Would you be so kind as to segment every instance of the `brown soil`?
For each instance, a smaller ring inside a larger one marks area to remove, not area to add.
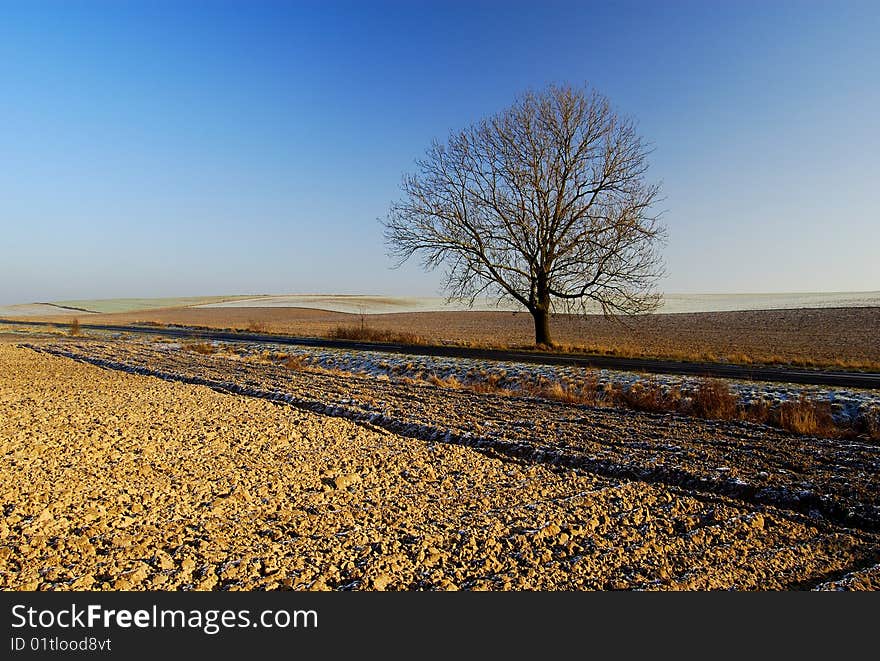
[[[837,308],[647,315],[613,322],[600,316],[576,317],[560,315],[553,320],[553,332],[558,343],[600,352],[626,356],[651,356],[715,361],[787,363],[870,369],[880,369],[880,308]],[[215,328],[234,328],[299,335],[326,336],[339,326],[360,326],[360,315],[295,308],[169,308],[135,313],[88,315],[87,322],[123,324],[138,322],[191,325]],[[494,312],[433,312],[366,315],[364,321],[367,327],[382,331],[412,334],[433,342],[451,342],[482,346],[527,346],[533,341],[532,320],[526,313]],[[60,315],[46,320],[69,322],[73,317]]]
[[[106,343],[70,338],[41,346],[105,364],[110,370],[25,348],[0,343],[0,507],[0,588],[13,589],[634,589],[780,589],[819,586],[854,589],[878,588],[878,538],[873,531],[878,489],[876,453],[866,446],[790,436],[752,425],[704,421],[494,396],[367,378],[307,372],[140,343]],[[137,369],[164,379],[125,373]]]

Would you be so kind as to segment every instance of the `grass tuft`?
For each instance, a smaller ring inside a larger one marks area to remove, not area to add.
[[[308,364],[304,356],[297,355],[295,356],[291,355],[284,359],[281,364],[285,367],[292,370],[299,371],[305,369],[308,365]]]
[[[664,388],[655,378],[643,381],[636,381],[627,389],[612,389],[610,393],[612,398],[623,403],[630,408],[638,410],[657,413],[675,411],[680,410],[681,394],[678,388]]]
[[[773,417],[776,426],[791,432],[804,435],[818,435],[827,436],[836,434],[836,427],[831,412],[830,405],[823,402],[817,402],[808,398],[803,393],[798,400],[783,402],[774,413]]]
[[[204,355],[208,355],[216,353],[217,349],[213,344],[206,342],[200,342],[196,343],[187,343],[183,345],[183,349]]]
[[[487,374],[485,377],[470,384],[471,389],[475,392],[483,394],[511,394],[511,391],[501,385],[502,379],[501,375],[497,374]]]
[[[453,374],[445,378],[441,378],[434,374],[432,374],[427,378],[428,382],[435,386],[452,389],[462,389],[462,384]]]
[[[718,379],[705,379],[700,382],[691,400],[692,413],[702,418],[729,420],[736,418],[738,411],[738,402],[736,397],[731,391],[727,383]]]
[[[383,330],[362,326],[346,326],[340,325],[330,331],[328,337],[332,339],[354,340],[359,341],[393,343],[413,345],[422,345],[426,344],[425,338],[412,333],[387,330]]]
[[[863,422],[864,431],[870,439],[880,441],[880,407],[876,407],[866,413]]]

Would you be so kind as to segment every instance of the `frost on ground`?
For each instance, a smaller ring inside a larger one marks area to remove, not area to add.
[[[655,383],[668,390],[676,388],[686,397],[694,393],[702,380],[694,377],[674,375],[642,375],[630,372],[601,369],[588,370],[576,367],[472,359],[406,355],[359,350],[292,347],[287,345],[228,343],[216,342],[213,347],[246,358],[259,358],[273,355],[289,355],[302,359],[309,365],[325,369],[378,377],[424,379],[433,376],[441,380],[454,379],[464,384],[483,382],[490,378],[499,388],[516,390],[537,382],[575,384],[593,377],[599,390],[611,387],[629,388],[635,383]],[[880,392],[875,390],[832,388],[803,385],[731,380],[727,380],[731,391],[745,406],[761,401],[771,408],[777,407],[784,402],[798,400],[802,395],[814,401],[828,403],[835,421],[846,425],[880,409]],[[179,343],[158,343],[152,346],[173,350],[181,348]]]

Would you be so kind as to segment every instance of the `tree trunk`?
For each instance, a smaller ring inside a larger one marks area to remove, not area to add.
[[[535,343],[538,345],[552,346],[552,342],[549,324],[549,311],[545,309],[540,309],[536,308],[530,311],[534,319],[535,327]]]

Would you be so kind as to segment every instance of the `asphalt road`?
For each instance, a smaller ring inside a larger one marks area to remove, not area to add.
[[[855,388],[880,389],[880,373],[853,372],[774,366],[749,366],[715,363],[705,363],[578,354],[478,349],[450,346],[429,346],[386,343],[368,343],[352,341],[178,327],[124,326],[97,324],[80,324],[82,329],[116,332],[137,333],[197,339],[335,348],[428,356],[480,359],[553,365],[567,365],[649,373],[684,375]],[[62,324],[5,320],[0,319],[0,324],[39,326],[57,326]]]

